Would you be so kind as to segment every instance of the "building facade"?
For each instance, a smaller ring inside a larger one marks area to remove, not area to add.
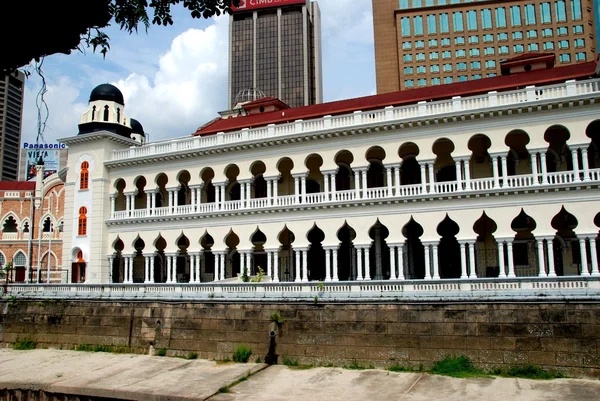
[[[19,163],[19,157],[23,106],[24,86],[24,74],[18,70],[6,76],[0,76],[0,180],[5,181],[14,181],[18,179]]]
[[[0,212],[1,220],[0,255],[0,267],[5,268],[8,262],[12,263],[12,268],[8,273],[8,282],[19,283],[23,282],[36,283],[65,283],[70,281],[67,270],[63,270],[62,255],[62,231],[64,224],[64,184],[57,173],[44,179],[44,167],[39,165],[36,168],[37,177],[32,181],[0,181]]]
[[[373,0],[373,14],[377,83],[377,93],[385,93],[426,86],[452,83],[501,75],[499,60],[529,53],[555,53],[557,64],[582,63],[597,59],[594,5],[592,0],[559,0],[555,1],[527,0],[468,1],[464,0]]]
[[[86,274],[70,274],[89,283],[169,284],[165,288],[151,291],[176,291],[175,283],[197,284],[233,280],[246,269],[252,275],[263,269],[266,282],[325,282],[378,280],[417,283],[457,279],[466,283],[480,278],[507,279],[599,276],[597,239],[600,225],[600,122],[598,118],[599,80],[595,78],[596,62],[441,86],[434,96],[428,88],[229,118],[200,130],[196,136],[142,145],[131,138],[131,128],[116,119],[112,110],[125,104],[110,105],[105,128],[89,129],[93,108],[107,102],[99,97],[83,115],[79,135],[61,140],[70,147],[66,185],[63,267]]]
[[[241,1],[240,7],[235,9],[230,17],[229,62],[229,109],[233,108],[239,102],[256,99],[240,98],[240,94],[248,93],[248,88],[255,88],[258,93],[279,98],[291,107],[298,107],[322,102],[321,41],[321,32],[320,11],[316,1],[300,0],[283,0],[275,2],[260,2],[253,0]]]

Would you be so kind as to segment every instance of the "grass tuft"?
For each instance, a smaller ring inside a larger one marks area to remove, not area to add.
[[[237,348],[233,355],[233,361],[236,362],[241,363],[247,363],[252,353],[251,349],[246,345],[242,344],[237,347]]]
[[[162,357],[166,356],[167,352],[168,351],[164,348],[161,348],[156,351],[156,355]]]
[[[35,341],[28,337],[16,341],[12,349],[19,350],[32,350],[36,348],[37,344]]]
[[[470,359],[465,356],[460,356],[458,357],[447,357],[440,361],[436,362],[431,370],[431,373],[436,374],[459,378],[486,377],[490,375],[475,367],[470,360]]]
[[[399,365],[392,365],[386,370],[393,372],[413,372],[413,370],[407,367]]]
[[[506,371],[506,373],[502,376],[525,378],[530,379],[547,380],[565,377],[563,373],[559,371],[553,370],[549,371],[537,366],[533,365],[527,365],[523,366],[518,366],[512,367]]]
[[[363,366],[359,364],[358,364],[356,360],[355,360],[349,365],[343,366],[344,369],[357,370],[363,370],[370,369],[374,369],[374,367],[373,365]]]

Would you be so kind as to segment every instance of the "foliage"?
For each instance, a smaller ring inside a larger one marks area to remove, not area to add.
[[[386,370],[393,372],[412,372],[413,370],[407,367],[399,365],[392,365]]]
[[[237,348],[233,355],[233,361],[235,362],[242,363],[246,363],[249,359],[252,353],[251,349],[246,345],[242,344],[237,347]]]
[[[167,350],[165,348],[161,348],[156,351],[156,355],[162,357],[166,356]]]
[[[283,364],[286,366],[290,367],[294,367],[299,366],[299,365],[298,361],[293,359],[289,359],[288,357],[284,357],[283,360]]]
[[[431,370],[431,373],[459,378],[480,377],[488,376],[486,373],[475,367],[473,365],[469,358],[465,356],[461,356],[457,357],[447,357],[440,361],[436,362]]]
[[[355,360],[354,359],[352,363],[353,364],[344,366],[343,368],[353,370],[359,370],[374,369],[374,366],[372,365],[365,366],[358,364],[359,363]]]
[[[16,341],[12,349],[19,350],[30,350],[35,349],[37,344],[35,341],[28,337]]]
[[[85,7],[81,6],[81,0],[63,0],[59,2],[34,2],[12,1],[3,3],[3,15],[23,15],[27,17],[16,29],[14,24],[0,24],[0,37],[19,37],[21,41],[19,46],[4,54],[0,61],[0,71],[10,71],[29,63],[32,59],[38,60],[42,57],[57,53],[69,54],[72,50],[81,49],[81,45],[91,47],[95,50],[99,48],[104,56],[110,48],[110,38],[101,30],[113,23],[129,33],[137,32],[140,26],[147,31],[151,24],[166,26],[173,25],[172,6],[183,6],[190,14],[192,18],[208,18],[231,12],[230,5],[238,6],[241,0],[85,0]]]
[[[283,318],[279,312],[273,312],[270,317],[271,321],[275,323],[279,326],[280,326],[284,323],[285,319]]]
[[[219,393],[229,393],[230,391],[229,387],[228,386],[224,386],[220,388],[219,389]]]
[[[247,266],[244,266],[243,271],[241,278],[242,282],[249,282],[249,279]]]
[[[261,361],[260,357],[258,357],[255,359],[255,363],[261,363]]]
[[[525,366],[518,366],[512,367],[505,373],[501,373],[502,376],[525,378],[530,379],[536,379],[547,380],[557,378],[563,378],[565,377],[563,373],[559,371],[554,370],[548,371],[540,367],[533,365],[527,365]]]
[[[250,282],[262,282],[262,281],[264,274],[264,270],[259,266],[257,266],[258,274],[250,280],[252,281]]]
[[[188,354],[187,359],[192,360],[194,360],[198,358],[198,354],[196,352],[192,352]]]
[[[319,282],[317,286],[318,287],[318,291],[321,292],[324,290],[324,284],[323,282]]]

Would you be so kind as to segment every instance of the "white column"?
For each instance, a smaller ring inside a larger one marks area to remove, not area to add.
[[[458,159],[456,160],[455,161],[456,176],[457,186],[457,191],[462,191],[462,174],[461,161],[462,160]]]
[[[153,254],[150,258],[150,272],[149,283],[154,283],[155,269],[155,255]]]
[[[126,206],[127,216],[130,216],[131,214],[131,199],[130,195],[125,195],[126,199]]]
[[[225,280],[226,276],[226,258],[225,260],[226,254],[227,253],[223,252],[219,254],[220,258],[220,280]]]
[[[542,174],[542,184],[544,185],[548,184],[548,177],[546,159],[546,153],[541,151],[540,155],[541,159],[540,162]]]
[[[530,155],[531,159],[531,163],[532,177],[533,185],[539,185],[538,173],[537,162],[537,153],[533,153]]]
[[[403,252],[404,244],[400,243],[399,245],[398,243],[398,280],[405,280],[404,270],[403,261]]]
[[[240,206],[241,208],[245,208],[246,206],[246,187],[245,182],[239,182],[240,188]]]
[[[504,255],[504,242],[498,241],[498,251],[499,271],[499,278],[506,278],[505,264]]]
[[[331,200],[334,201],[336,200],[336,194],[337,190],[336,185],[336,179],[337,171],[333,171],[330,176],[331,182]]]
[[[167,278],[166,283],[171,283],[172,281],[171,275],[172,271],[171,269],[172,263],[171,255],[166,255],[167,263]]]
[[[272,186],[274,181],[272,179],[268,179],[267,181],[266,179],[267,191],[267,205],[271,205],[272,203]]]
[[[590,181],[589,167],[588,152],[586,148],[581,148],[582,156],[583,176],[583,181]]]
[[[178,187],[173,190],[174,205],[175,211],[176,213],[176,210],[179,205],[178,203],[179,199],[178,195],[179,191],[180,188]]]
[[[156,204],[156,192],[152,192],[151,195],[151,214],[153,215],[155,214]]]
[[[151,209],[152,207],[151,200],[152,200],[151,193],[146,192],[146,214],[148,217],[151,213]]]
[[[306,203],[306,193],[307,195],[306,188],[306,175],[302,175],[301,178],[301,189],[302,203]]]
[[[578,152],[578,148],[576,148],[571,151],[572,157],[573,170],[574,178],[574,182],[579,182],[581,181],[580,176],[579,163]]]
[[[247,181],[245,182],[246,190],[246,199],[245,197],[247,204],[252,198],[252,183],[251,181]]]
[[[128,257],[123,255],[121,255],[121,256],[123,263],[123,271],[124,275],[123,279],[123,283],[129,283],[128,276]]]
[[[395,196],[399,196],[400,194],[400,184],[401,186],[400,177],[400,166],[399,164],[394,167],[394,176],[395,192]]]
[[[190,260],[189,267],[189,283],[194,283],[195,281],[195,273],[194,271],[196,256],[195,252],[194,254],[189,255]]]
[[[600,272],[598,266],[597,252],[596,243],[596,237],[589,237],[590,243],[591,259],[592,267],[592,271],[591,276],[600,276]]]
[[[579,240],[580,246],[581,263],[582,269],[581,276],[590,276],[590,275],[587,258],[586,245],[586,238],[582,238]]]
[[[475,259],[475,242],[471,242],[467,245],[469,245],[469,256],[470,270],[470,274],[469,278],[472,279],[476,279],[477,277]]]
[[[396,246],[393,244],[389,244],[390,252],[390,280],[397,280],[396,271]]]
[[[431,280],[432,278],[431,274],[430,253],[430,245],[427,243],[423,243],[424,247],[425,267],[425,275],[424,279],[427,280]]]
[[[130,256],[129,259],[129,282],[131,283],[135,282],[133,280],[133,270],[134,260],[133,256]]]
[[[144,256],[145,264],[144,277],[145,275],[144,282],[145,283],[149,283],[149,259],[151,259],[147,256]]]
[[[220,210],[221,208],[220,189],[220,185],[218,184],[213,184],[213,185],[215,189],[215,208],[216,210]]]
[[[177,283],[177,255],[173,255],[172,257],[173,261],[172,266],[172,275],[171,275],[173,284],[174,283]]]
[[[274,205],[278,205],[278,182],[279,178],[278,177],[275,177],[274,181],[273,179],[273,203]]]
[[[436,193],[435,188],[435,184],[434,165],[434,161],[430,162],[432,163],[428,163],[429,181],[429,193],[434,194],[432,193]]]
[[[325,200],[328,201],[330,200],[330,191],[329,187],[330,179],[330,173],[326,172],[323,173],[324,177],[324,192]]]
[[[470,175],[470,161],[469,159],[465,159],[464,162],[465,182],[465,189],[466,191],[470,191],[471,190]]]
[[[438,251],[438,247],[437,243],[432,244],[433,262],[433,279],[440,279],[439,268]]]
[[[498,163],[497,156],[493,155],[495,156],[491,156],[492,165],[493,171],[494,187],[492,188],[496,189],[500,188],[499,178]]]
[[[368,187],[367,180],[367,169],[362,169],[361,172],[361,179],[362,193],[362,197],[363,199],[367,199],[367,191]]]
[[[213,281],[219,281],[220,273],[220,254],[217,252],[213,252],[214,258],[214,276]]]
[[[325,281],[330,283],[331,279],[331,274],[330,276],[331,266],[330,260],[331,254],[331,249],[327,248],[324,249],[325,253]]]
[[[333,259],[332,264],[333,262],[333,274],[332,281],[336,282],[339,281],[338,272],[338,251],[337,247],[332,249],[332,253]]]
[[[303,272],[302,277],[302,281],[304,282],[308,282],[308,274],[307,255],[308,249],[303,249],[302,254],[302,270]]]
[[[507,156],[502,154],[501,159],[502,178],[503,180],[502,187],[507,189],[510,185],[508,181],[507,157]]]
[[[300,249],[296,249],[295,252],[295,272],[296,272],[295,276],[296,276],[294,281],[296,282],[300,282],[302,281],[301,270],[301,256],[302,250]]]
[[[279,250],[274,250],[273,253],[273,282],[279,282]]]
[[[363,248],[361,247],[356,247],[357,257],[356,255],[357,267],[357,276],[356,280],[358,281],[362,281],[363,279],[362,259],[363,253]]]
[[[200,283],[202,281],[201,276],[201,263],[202,251],[198,252],[200,253],[197,253],[195,261],[195,281],[196,283]]]
[[[539,272],[538,276],[541,277],[547,277],[547,274],[545,268],[545,262],[544,253],[543,246],[544,248],[543,239],[537,239],[538,255]]]
[[[226,201],[226,199],[225,192],[227,183],[222,183],[220,187],[220,196],[221,204],[224,205]],[[220,208],[223,209],[223,206]]]
[[[464,242],[460,242],[460,246],[461,266],[461,279],[467,279],[468,277],[467,273],[466,258],[466,245]]]
[[[189,189],[191,193],[191,200],[192,212],[195,212],[196,210],[196,188],[189,188]]]
[[[114,214],[116,210],[115,211],[116,206],[115,199],[115,195],[110,195],[111,214],[111,218],[114,218]]]
[[[553,243],[553,238],[551,237],[547,237],[546,240],[548,259],[548,277],[554,277],[558,276],[556,274],[554,262]]]
[[[200,211],[200,206],[202,203],[202,191],[204,184],[200,184],[197,188],[196,186],[196,210],[199,211]]]
[[[115,256],[113,255],[109,255],[108,257],[110,272],[110,283],[114,283],[115,282],[115,278],[112,274],[114,261]],[[27,264],[26,269],[26,283],[28,283],[30,282],[29,277],[30,277],[29,264]]]
[[[510,241],[507,241],[508,265],[508,278],[512,278],[516,277],[514,268],[514,264],[513,245],[512,240],[508,240]]]
[[[427,186],[426,167],[426,163],[424,162],[419,162],[421,175],[421,193],[423,194],[427,193]]]
[[[300,177],[298,176],[294,176],[294,197],[294,204],[299,204],[300,194],[300,184],[299,186],[300,181]]]
[[[173,197],[174,199],[173,193],[174,192],[170,189],[167,190],[169,201],[169,214],[173,214],[174,212],[174,202]]]
[[[387,190],[387,196],[389,197],[393,196],[393,188],[392,173],[393,167],[391,166],[386,166],[386,170]]]
[[[273,252],[268,250],[266,251],[267,257],[267,276],[272,279],[272,258]]]
[[[353,171],[354,175],[355,193],[355,199],[360,199],[360,172],[359,170],[355,170]]]
[[[365,247],[364,250],[365,259],[364,260],[364,266],[365,270],[364,279],[367,280],[371,280],[370,271],[370,247]]]

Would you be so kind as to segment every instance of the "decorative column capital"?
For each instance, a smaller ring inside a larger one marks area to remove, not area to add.
[[[400,168],[401,166],[401,162],[395,162],[391,163],[384,163],[384,168],[388,169],[393,168]]]
[[[307,178],[309,173],[307,172],[303,172],[299,173],[295,173],[291,174],[294,179],[299,178]]]
[[[339,171],[339,167],[334,169],[321,170],[322,175],[331,174],[335,175]]]

